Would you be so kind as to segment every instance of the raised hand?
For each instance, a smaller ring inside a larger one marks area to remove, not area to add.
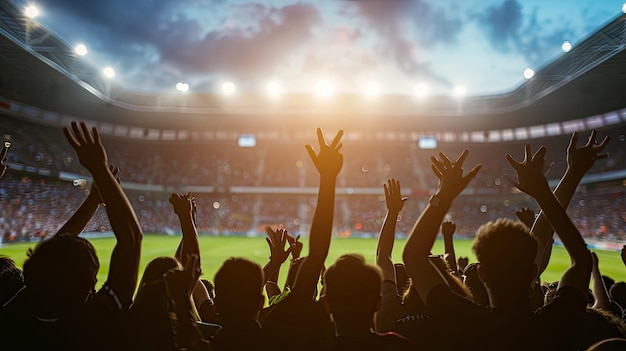
[[[5,144],[4,148],[0,152],[0,179],[3,177],[8,167],[6,166],[7,156],[9,148]]]
[[[266,228],[266,232],[268,236],[266,238],[270,251],[270,261],[276,262],[281,264],[286,261],[289,255],[295,248],[295,244],[290,245],[285,251],[285,245],[287,242],[287,230],[280,228],[275,231],[268,226]]]
[[[517,210],[515,213],[518,219],[528,228],[531,229],[535,220],[535,215],[534,211],[528,208],[524,208]]]
[[[579,148],[576,145],[578,140],[579,134],[576,132],[573,133],[567,150],[567,157],[568,169],[578,174],[583,175],[592,168],[596,160],[602,159],[608,157],[608,153],[602,153],[611,138],[607,136],[598,144],[596,139],[597,131],[593,129],[586,144]]]
[[[542,146],[538,149],[536,153],[531,155],[531,147],[527,144],[525,147],[525,156],[523,161],[519,162],[514,159],[510,154],[506,154],[506,158],[509,163],[516,171],[518,178],[517,182],[507,176],[504,178],[512,185],[536,199],[541,196],[548,194],[552,194],[545,176],[543,173],[543,166],[546,152],[546,148]]]
[[[384,189],[386,205],[388,211],[395,213],[399,213],[402,209],[407,198],[408,197],[402,197],[401,194],[400,182],[395,179],[389,179],[387,183],[388,184],[384,184]]]
[[[453,236],[456,230],[456,224],[450,221],[447,221],[442,223],[441,228],[441,232],[444,237],[444,238]]]
[[[626,267],[626,246],[625,244],[621,250],[620,255],[623,263]]]
[[[294,247],[292,251],[291,250],[292,259],[296,259],[300,257],[301,252],[303,248],[303,243],[299,241],[300,237],[300,235],[294,238],[294,237],[290,235],[286,230],[285,233],[286,237],[289,245]]]
[[[335,137],[330,145],[326,144],[322,130],[318,127],[317,132],[318,139],[320,146],[319,154],[316,155],[314,148],[310,145],[306,145],[306,149],[316,168],[321,176],[336,177],[342,168],[343,162],[343,155],[339,152],[343,145],[340,142],[344,130],[340,130]]]
[[[476,175],[481,168],[480,164],[476,165],[467,175],[463,176],[463,164],[469,152],[466,148],[459,156],[455,162],[451,162],[449,158],[443,153],[439,153],[439,158],[431,157],[432,164],[431,167],[434,173],[439,179],[439,185],[438,196],[450,201],[451,201],[462,192]]]
[[[173,207],[174,211],[178,216],[187,215],[192,215],[194,211],[195,206],[194,205],[194,198],[190,191],[188,194],[184,195],[174,193],[169,197],[169,202]]]
[[[62,128],[68,142],[76,150],[80,163],[92,173],[100,167],[108,167],[107,155],[104,147],[101,141],[99,132],[97,128],[93,127],[91,131],[84,122],[77,123],[76,121],[71,121],[71,130],[67,127]]]

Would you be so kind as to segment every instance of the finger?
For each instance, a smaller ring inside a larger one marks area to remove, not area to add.
[[[299,234],[295,239],[296,242],[298,242],[301,236]]]
[[[431,162],[437,166],[437,168],[443,170],[444,168],[444,164],[435,157],[433,155],[431,158]]]
[[[385,197],[390,197],[390,193],[386,184],[384,184],[383,187],[384,187],[384,191]]]
[[[440,152],[439,155],[444,165],[449,168],[452,167],[452,164],[448,157],[442,152]]]
[[[296,247],[296,244],[294,243],[289,246],[285,252],[285,254],[289,255]]]
[[[407,201],[408,199],[408,197],[402,197],[401,201],[402,200],[403,201]]]
[[[63,131],[68,142],[74,149],[76,149],[80,146],[78,142],[74,136],[70,131],[68,127],[64,127],[63,130]]]
[[[575,149],[576,147],[579,135],[578,132],[573,132],[572,135],[571,139],[570,137],[570,142],[568,146],[568,149]]]
[[[442,178],[442,174],[437,168],[435,165],[431,165],[431,168],[436,177],[440,179]]]
[[[81,122],[80,125],[81,128],[85,139],[88,143],[93,144],[94,142],[94,140],[92,136],[86,123],[85,122]]]
[[[506,154],[505,157],[506,159],[513,168],[516,169],[523,164],[519,162],[514,159],[510,154]]]
[[[343,145],[341,142],[335,149],[335,151],[339,152],[342,148],[343,146]]]
[[[604,149],[608,143],[610,139],[610,136],[607,135],[600,144],[594,146],[594,150],[600,151]]]
[[[333,140],[330,146],[331,148],[335,148],[339,143],[344,132],[343,130],[339,130],[337,134]]]
[[[321,128],[317,128],[317,134],[319,145],[322,146],[326,145],[326,143]]]
[[[468,149],[465,149],[459,156],[457,159],[455,163],[458,165],[462,165],[466,158],[467,158],[469,151]]]
[[[531,161],[536,163],[540,163],[543,164],[547,150],[545,147],[546,146],[543,146],[539,148],[532,157]]]
[[[465,177],[462,178],[464,179],[468,182],[472,180],[477,174],[480,170],[482,166],[481,164],[477,164]]]
[[[313,161],[315,163],[317,159],[317,156],[313,147],[309,145],[306,145],[305,148],[310,157]]]
[[[272,227],[267,226],[265,229],[266,232],[270,238],[276,233],[270,228]]]
[[[269,247],[270,251],[274,250],[273,249],[273,246],[271,241],[267,236],[265,239]]]
[[[532,160],[532,152],[530,144],[525,144],[525,155],[523,163],[526,163]]]
[[[607,158],[609,157],[609,153],[606,153],[602,154],[596,155],[594,159],[597,160]]]
[[[98,128],[94,127],[92,127],[92,131],[94,139],[94,142],[97,144],[101,144],[101,139]]]
[[[593,129],[595,130],[592,130],[587,142],[585,146],[585,147],[592,146],[595,144],[595,140],[597,135],[597,130]]]

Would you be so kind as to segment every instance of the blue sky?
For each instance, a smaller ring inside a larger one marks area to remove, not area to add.
[[[114,67],[118,81],[129,88],[141,91],[172,91],[177,82],[188,82],[192,91],[213,91],[225,81],[234,81],[239,91],[261,91],[268,81],[277,79],[288,92],[308,92],[322,79],[331,81],[339,92],[359,92],[368,81],[378,81],[382,93],[409,94],[422,82],[433,94],[447,94],[457,85],[465,85],[469,95],[484,95],[509,91],[523,82],[523,70],[529,68],[538,69],[563,53],[560,48],[563,41],[568,39],[574,45],[592,32],[619,15],[624,1],[608,0],[327,0],[307,1],[281,0],[262,1],[229,0],[36,0],[42,15],[36,19],[71,44],[84,43],[90,51],[85,58],[99,65]],[[27,1],[15,0],[16,5],[25,6]]]

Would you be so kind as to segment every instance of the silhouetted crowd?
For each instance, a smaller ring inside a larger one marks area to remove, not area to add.
[[[0,344],[3,350],[458,350],[626,350],[626,328],[622,306],[626,308],[626,282],[614,282],[600,273],[597,255],[589,251],[579,228],[597,226],[596,219],[583,215],[587,206],[606,206],[602,220],[624,225],[624,197],[601,196],[586,198],[574,194],[584,176],[598,160],[605,159],[609,138],[599,139],[595,130],[584,143],[575,132],[562,155],[567,162],[558,185],[552,190],[546,178],[547,148],[525,145],[522,158],[506,154],[503,161],[511,171],[499,180],[533,198],[537,211],[523,207],[514,212],[517,219],[493,218],[499,211],[487,211],[491,207],[509,207],[498,203],[484,205],[488,214],[476,231],[472,248],[478,262],[469,262],[466,257],[455,257],[454,234],[470,230],[447,220],[450,213],[472,206],[471,196],[458,197],[476,181],[496,178],[481,176],[481,164],[469,158],[469,149],[453,156],[445,150],[421,161],[430,163],[430,173],[422,176],[434,179],[434,193],[413,220],[399,263],[391,260],[399,220],[406,209],[399,181],[391,176],[382,188],[386,211],[371,211],[359,203],[357,218],[378,218],[379,230],[375,264],[368,264],[361,255],[346,253],[333,262],[326,262],[332,240],[336,213],[347,212],[346,199],[337,202],[336,189],[342,182],[338,176],[344,165],[342,130],[329,142],[318,128],[318,145],[305,147],[319,184],[316,198],[306,203],[312,213],[307,252],[297,236],[279,227],[265,227],[270,256],[264,267],[242,257],[228,258],[216,272],[205,272],[213,281],[200,279],[202,257],[197,234],[215,202],[188,194],[172,193],[166,203],[163,199],[130,200],[117,179],[121,169],[103,146],[99,130],[74,121],[62,131],[75,154],[63,156],[70,165],[77,159],[94,181],[82,204],[65,189],[43,181],[3,180],[0,197],[3,202],[3,229],[17,225],[14,213],[26,218],[28,232],[42,232],[38,246],[30,251],[21,271],[9,257],[0,258]],[[171,256],[154,258],[140,275],[139,265],[144,226],[138,214],[159,226],[169,223],[163,217],[176,217],[183,238]],[[95,289],[100,260],[89,241],[79,236],[97,213],[104,213],[117,242],[108,261],[108,277],[99,291]],[[542,282],[541,275],[549,263],[555,238],[564,246],[571,261],[558,282]],[[271,207],[274,214],[300,205],[260,201],[257,206]],[[50,229],[59,213],[73,213],[59,229]],[[251,226],[243,216],[230,224],[226,218],[212,218],[244,229]],[[446,252],[431,252],[439,232],[443,237]],[[250,213],[248,199],[237,199],[242,213]],[[0,176],[5,173],[6,146],[0,154]],[[277,285],[282,266],[287,270],[285,285]],[[201,160],[197,165],[179,164],[180,168],[202,169]],[[47,209],[32,211],[37,202],[46,202]],[[626,266],[626,246],[620,257]],[[285,221],[291,218],[278,216],[270,220]],[[125,164],[122,169],[144,166]]]

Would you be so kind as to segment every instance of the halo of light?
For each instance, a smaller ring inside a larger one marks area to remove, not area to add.
[[[276,81],[270,81],[267,85],[266,90],[267,94],[272,97],[277,97],[281,95],[282,93],[282,86],[280,82]]]
[[[368,97],[375,97],[379,95],[380,95],[380,87],[378,83],[374,81],[368,81],[365,85],[364,89],[365,93]]]
[[[462,85],[458,85],[454,87],[454,94],[457,96],[462,96],[466,94],[467,90],[466,86]]]
[[[83,44],[79,44],[74,47],[74,51],[77,55],[81,56],[85,56],[86,55],[88,51],[85,45]]]
[[[621,11],[624,13],[626,13],[626,4],[625,2],[622,6]]]
[[[415,96],[419,98],[423,98],[427,96],[428,94],[428,86],[424,83],[417,83],[415,87],[414,92]]]
[[[31,5],[26,6],[24,9],[24,13],[27,17],[31,18],[35,18],[39,16],[40,15],[40,11],[36,6],[31,4]]]
[[[103,69],[103,73],[106,78],[110,79],[114,78],[116,74],[114,69],[111,67],[107,67]]]
[[[189,91],[189,85],[186,83],[180,82],[176,84],[176,90],[180,92],[184,93]]]
[[[535,74],[534,70],[530,68],[526,68],[523,73],[524,78],[529,79],[531,79]]]
[[[315,90],[315,94],[320,97],[330,97],[334,92],[334,88],[333,84],[329,81],[325,80],[321,80],[316,83]]]
[[[230,82],[224,82],[221,87],[223,93],[227,95],[231,95],[235,93],[236,91],[236,87],[234,83]]]
[[[561,47],[564,52],[569,52],[572,48],[572,44],[568,41],[567,40],[563,42]]]

